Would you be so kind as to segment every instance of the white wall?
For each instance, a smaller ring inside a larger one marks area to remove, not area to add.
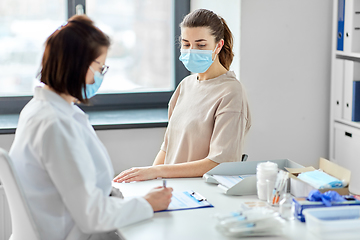
[[[246,149],[249,154],[249,160],[288,158],[304,165],[312,165],[316,167],[319,157],[328,157],[329,102],[330,96],[330,67],[332,1],[326,0],[298,0],[294,1],[282,0],[241,0],[241,80],[247,88],[253,119],[253,125],[247,138]]]
[[[143,129],[136,129],[114,130],[107,130],[97,131],[97,134],[106,147],[112,160],[115,172],[118,173],[131,167],[138,166],[147,166],[151,165],[160,149],[161,144],[162,144],[165,131],[165,128],[145,128]]]

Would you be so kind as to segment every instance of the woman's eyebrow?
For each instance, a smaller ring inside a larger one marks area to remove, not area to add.
[[[195,42],[208,41],[205,39],[197,39],[199,40],[195,40]],[[189,42],[189,41],[185,39],[180,39],[185,42]]]

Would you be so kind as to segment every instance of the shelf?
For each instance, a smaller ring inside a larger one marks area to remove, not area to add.
[[[346,125],[360,129],[360,122],[355,122],[347,120],[341,119],[334,119],[334,121],[339,123],[346,124]]]
[[[336,51],[336,58],[346,60],[348,60],[360,62],[360,53],[345,53],[342,51]]]

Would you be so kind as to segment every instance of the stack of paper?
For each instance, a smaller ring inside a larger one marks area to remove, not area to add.
[[[241,181],[245,178],[248,177],[253,176],[255,175],[238,175],[234,176],[220,175],[213,175],[213,179],[214,177],[218,182],[220,184],[228,188],[230,188],[232,187]]]

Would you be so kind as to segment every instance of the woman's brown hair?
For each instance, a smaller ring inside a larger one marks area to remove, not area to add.
[[[218,43],[222,39],[224,39],[224,45],[221,50],[219,54],[219,59],[221,64],[228,70],[232,62],[234,54],[232,50],[233,48],[233,37],[231,32],[224,19],[213,12],[209,10],[205,9],[198,9],[186,15],[180,25],[181,28],[188,27],[192,28],[193,27],[207,27],[210,29],[211,33],[215,38],[215,42]]]
[[[76,98],[83,103],[88,103],[87,96],[83,97],[83,89],[86,89],[86,74],[91,63],[102,54],[101,49],[104,47],[108,48],[110,45],[109,37],[96,27],[91,19],[84,15],[75,15],[68,20],[66,24],[62,26],[49,36],[45,43],[45,49],[42,60],[42,67],[40,73],[40,81],[51,87],[58,93],[66,93]]]

